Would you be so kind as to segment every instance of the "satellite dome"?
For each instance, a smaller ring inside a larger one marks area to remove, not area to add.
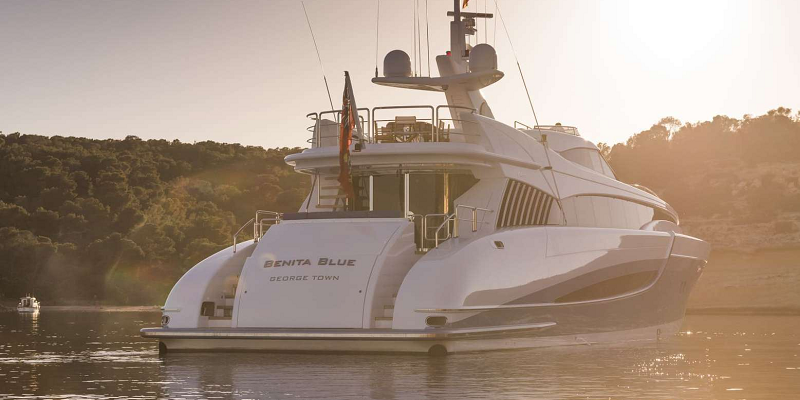
[[[383,72],[385,77],[409,77],[412,75],[410,58],[408,54],[401,50],[393,50],[386,55],[384,59],[384,67]]]
[[[480,72],[488,70],[493,70],[497,69],[497,57],[495,49],[490,45],[483,43],[472,48],[469,55],[469,64],[471,72]]]

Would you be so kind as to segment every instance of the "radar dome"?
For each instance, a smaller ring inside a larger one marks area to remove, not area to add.
[[[488,70],[493,70],[497,69],[497,57],[495,49],[490,45],[483,43],[476,46],[470,51],[469,58],[470,72],[480,72]]]
[[[386,55],[384,59],[384,67],[383,72],[385,77],[409,77],[412,75],[410,58],[408,54],[401,50],[393,50]]]

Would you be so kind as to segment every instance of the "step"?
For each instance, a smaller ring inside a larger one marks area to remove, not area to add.
[[[325,176],[327,177],[323,177],[323,180],[338,180],[338,176]]]
[[[319,195],[319,199],[340,199],[347,198],[347,195],[345,194],[338,194],[336,195]]]
[[[324,205],[316,205],[317,208],[336,209],[339,208],[344,208],[344,206],[342,205],[328,205],[322,204]]]
[[[228,310],[232,310],[233,308],[233,306],[223,305],[218,305],[217,304],[216,309]]]
[[[375,327],[378,328],[385,328],[387,329],[392,328],[392,322],[393,318],[389,317],[376,317],[375,320]]]
[[[383,311],[383,316],[386,317],[392,318],[393,316],[394,309],[394,305],[385,305]]]
[[[228,317],[214,316],[209,316],[208,319],[211,320],[232,320],[232,317]]]
[[[322,190],[332,190],[337,189],[335,190],[341,189],[341,186],[339,185],[324,185],[320,186],[321,191]]]

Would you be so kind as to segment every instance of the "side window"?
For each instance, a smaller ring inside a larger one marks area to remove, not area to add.
[[[588,153],[592,162],[592,169],[598,172],[603,173],[604,173],[604,171],[601,162],[601,158],[599,152],[595,151],[587,150]]]
[[[611,169],[597,150],[586,148],[576,148],[561,152],[560,155],[572,162],[600,173],[611,178],[616,179]]]
[[[648,222],[655,220],[665,220],[675,222],[669,214],[661,210],[626,200],[602,196],[575,196],[562,200],[567,226],[594,227],[628,229],[639,229]]]
[[[606,161],[602,156],[600,156],[600,160],[603,167],[603,173],[607,176],[611,178],[616,179],[616,177],[613,171]]]
[[[560,153],[563,157],[572,162],[587,168],[593,169],[592,162],[589,154],[587,149],[578,148],[564,151]]]
[[[564,210],[564,215],[566,219],[566,226],[578,226],[577,221],[577,215],[575,207],[575,197],[570,197],[561,201],[562,206]]]
[[[580,196],[575,198],[575,205],[577,217],[577,222],[578,226],[592,227],[596,227],[595,214],[591,196]]]

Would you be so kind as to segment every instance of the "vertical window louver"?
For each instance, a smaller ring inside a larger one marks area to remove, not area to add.
[[[505,191],[497,221],[497,228],[519,226],[546,225],[554,199],[553,197],[542,191],[530,185],[514,180],[509,180]]]

